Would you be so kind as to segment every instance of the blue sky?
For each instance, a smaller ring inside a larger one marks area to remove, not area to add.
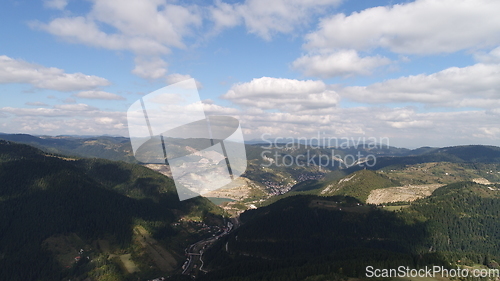
[[[408,147],[471,144],[500,144],[500,19],[495,13],[500,10],[499,1],[476,0],[358,1],[336,0],[287,0],[205,1],[132,0],[124,1],[100,0],[84,1],[68,0],[24,1],[0,1],[0,96],[0,132],[55,135],[64,134],[91,135],[101,134],[128,135],[126,112],[129,106],[144,95],[170,84],[190,78],[196,79],[206,114],[235,116],[240,120],[245,139],[258,139],[265,133],[278,137],[313,137],[319,134],[340,138],[361,137],[390,138],[390,145]]]

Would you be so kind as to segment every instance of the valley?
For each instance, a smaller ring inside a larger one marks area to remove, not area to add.
[[[1,135],[7,139],[26,140],[39,148],[9,140],[0,143],[0,267],[10,279],[49,280],[186,280],[342,280],[362,278],[366,264],[387,267],[405,265],[415,268],[427,265],[497,268],[500,255],[496,246],[500,243],[498,218],[500,214],[500,148],[485,146],[472,146],[409,150],[392,148],[376,151],[377,163],[373,167],[359,166],[343,167],[335,163],[325,166],[310,165],[268,166],[260,156],[263,148],[257,144],[247,145],[248,168],[244,175],[225,187],[189,200],[179,201],[168,166],[156,164],[139,164],[128,158],[127,144],[118,138],[46,138]],[[272,149],[273,156],[299,155],[311,147],[297,145],[292,149]],[[343,155],[356,152],[355,147],[335,152]],[[100,155],[110,157],[104,159],[92,156],[103,149],[109,151]],[[314,148],[315,153],[327,153],[329,148]]]

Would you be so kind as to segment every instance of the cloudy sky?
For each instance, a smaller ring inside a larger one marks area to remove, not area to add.
[[[190,78],[195,78],[208,115],[232,115],[240,120],[245,139],[259,139],[264,132],[274,137],[314,137],[318,135],[336,137],[388,137],[391,145],[403,147],[438,146],[465,144],[500,144],[500,1],[476,0],[361,1],[347,0],[247,0],[243,1],[93,0],[5,0],[0,2],[0,132],[54,135],[65,134],[88,135],[108,134],[128,136],[126,110],[136,101],[146,94],[168,85]]]

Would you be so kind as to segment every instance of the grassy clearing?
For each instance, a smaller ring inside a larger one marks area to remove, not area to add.
[[[311,200],[310,204],[309,202],[309,207],[316,208],[321,208],[331,210],[336,210],[349,212],[360,213],[366,213],[370,212],[371,208],[368,206],[362,206],[364,205],[356,206],[342,206],[342,204],[337,203],[333,201],[321,200]]]
[[[131,254],[126,254],[120,255],[111,254],[108,258],[120,266],[121,270],[126,273],[133,274],[131,273],[139,272],[140,270],[137,265],[133,262],[131,258]]]
[[[402,205],[400,206],[386,206],[382,207],[383,210],[392,211],[398,211],[405,208],[409,207],[411,205]]]
[[[126,254],[124,255],[120,255],[119,257],[121,262],[125,269],[128,273],[134,273],[140,271],[139,269],[131,259],[131,254]]]

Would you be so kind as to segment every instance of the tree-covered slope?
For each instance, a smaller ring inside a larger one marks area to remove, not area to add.
[[[459,266],[472,266],[497,267],[500,256],[499,243],[500,190],[495,186],[487,186],[469,182],[459,182],[438,188],[430,197],[415,201],[410,205],[404,206],[398,211],[388,211],[379,207],[363,205],[358,199],[339,195],[327,197],[308,195],[289,196],[262,208],[247,211],[241,215],[243,225],[207,253],[208,267],[214,270],[202,280],[305,280],[309,277],[320,275],[332,275],[331,280],[338,280],[339,276],[363,277],[367,265],[377,268],[394,268],[401,265],[417,268],[425,265],[455,268]],[[257,272],[259,266],[262,270]]]
[[[409,208],[405,209],[401,214],[412,219],[418,219],[425,222],[429,235],[427,245],[432,251],[449,253],[455,261],[459,260],[482,264],[486,258],[499,260],[500,256],[500,231],[500,190],[494,186],[486,186],[471,182],[459,182],[444,186],[435,190],[431,196],[414,202]]]
[[[64,235],[75,234],[88,245],[93,245],[99,238],[114,242],[118,251],[129,252],[138,245],[134,238],[134,228],[139,225],[149,230],[152,236],[180,262],[183,258],[183,249],[198,238],[196,233],[191,234],[178,227],[173,229],[172,224],[182,218],[203,220],[220,223],[221,210],[206,199],[200,197],[180,202],[171,179],[138,165],[99,159],[74,159],[51,155],[29,146],[10,142],[0,141],[0,270],[2,274],[1,280],[58,280],[76,275],[72,268],[64,268],[56,260],[55,253],[46,247],[44,242],[49,238]],[[90,256],[97,259],[101,252],[95,251]],[[151,262],[146,268],[153,266],[153,272],[158,271],[155,264]],[[90,270],[96,270],[95,265],[84,264]],[[77,276],[85,276],[86,271],[82,269]],[[137,280],[137,277],[123,275],[122,277]],[[111,263],[104,258],[104,265]],[[117,274],[123,272],[118,268]]]
[[[384,268],[406,265],[414,267],[426,264],[444,264],[443,260],[433,253],[428,253],[422,245],[427,238],[425,224],[416,220],[410,223],[404,220],[395,213],[384,211],[372,206],[366,206],[353,197],[337,196],[325,197],[309,195],[298,195],[285,198],[265,207],[247,211],[240,216],[244,224],[217,246],[207,251],[206,260],[210,269],[214,270],[201,280],[306,280],[309,276],[338,274],[354,277],[364,275],[364,269],[368,265]]]

